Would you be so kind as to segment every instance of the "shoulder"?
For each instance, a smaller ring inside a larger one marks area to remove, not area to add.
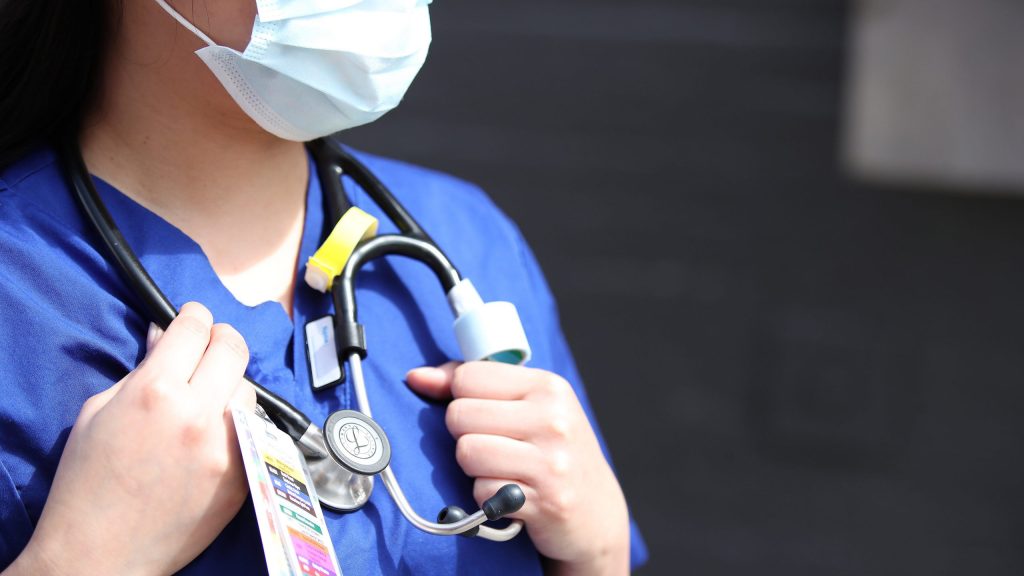
[[[352,150],[353,154],[373,172],[418,219],[438,222],[442,228],[467,223],[467,219],[477,219],[480,223],[492,226],[497,223],[503,227],[513,228],[512,223],[483,190],[475,184],[449,174],[403,161]]]
[[[143,329],[137,315],[129,313],[124,286],[99,251],[64,180],[55,156],[47,150],[38,150],[0,172],[0,366],[0,388],[4,393],[4,402],[0,403],[0,462],[6,470],[8,482],[17,487],[25,514],[35,522],[39,515],[66,436],[84,400],[119,379],[137,361]],[[0,518],[17,508],[4,508],[4,496],[0,493]],[[0,486],[6,481],[0,473]]]
[[[83,218],[65,181],[55,154],[49,148],[40,148],[0,171],[0,255],[0,269],[6,281],[0,287],[0,297],[24,296],[36,290],[42,290],[48,285],[60,285],[73,268],[100,264],[99,255],[88,241]]]
[[[538,261],[515,223],[501,211],[479,186],[444,173],[395,160],[354,152],[359,159],[391,190],[447,255],[463,276],[472,280],[484,300],[510,301],[516,305],[534,353],[532,366],[558,371],[570,358],[566,349],[559,345],[563,338],[559,322],[557,306]],[[375,206],[363,195],[353,199],[355,204],[372,212],[382,220],[382,232],[387,224]]]
[[[2,245],[8,256],[12,250],[28,250],[41,256],[57,251],[70,236],[82,236],[84,229],[84,223],[64,178],[55,154],[49,148],[40,148],[28,154],[18,161],[0,170],[0,236],[3,240]],[[4,267],[9,269],[10,262],[4,261]]]
[[[433,193],[452,193],[482,199],[487,197],[478,186],[455,176],[433,169],[396,159],[377,155],[350,148],[347,149],[396,193],[400,190],[405,190],[411,187],[428,194]]]
[[[481,290],[490,278],[501,278],[501,285],[511,289],[518,285],[517,280],[532,282],[531,277],[535,275],[536,264],[527,244],[517,226],[491,199],[479,186],[451,175],[398,160],[352,151],[357,158],[384,183],[449,257],[465,276],[470,277]],[[360,189],[352,200],[357,205],[375,212],[376,208]],[[382,231],[389,231],[390,224],[382,218]],[[519,289],[529,291],[530,286],[520,285]]]
[[[0,355],[10,377],[19,366],[28,373],[37,369],[46,353],[56,353],[52,348],[66,346],[69,341],[80,341],[84,346],[79,351],[94,349],[99,339],[93,339],[102,328],[96,321],[98,311],[114,311],[119,319],[125,315],[126,296],[123,284],[104,257],[65,181],[55,155],[49,149],[40,149],[0,171],[0,279]],[[23,355],[24,349],[29,342],[37,354]]]
[[[10,221],[12,204],[16,207],[31,205],[53,209],[63,214],[61,204],[70,204],[70,196],[56,155],[49,147],[41,147],[30,152],[17,161],[0,169],[0,222]]]
[[[491,199],[479,186],[451,175],[401,161],[354,151],[357,157],[385,184],[434,240],[450,257],[463,274],[472,277],[480,288],[477,277],[498,271],[499,263],[506,276],[515,276],[515,270],[531,267],[535,265],[524,238],[515,224]],[[364,206],[372,204],[360,189],[361,198],[354,198],[355,205]],[[382,231],[386,231],[390,225],[382,219]]]

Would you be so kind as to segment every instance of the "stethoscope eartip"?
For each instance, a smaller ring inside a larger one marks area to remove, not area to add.
[[[437,516],[437,522],[441,524],[452,524],[460,521],[468,517],[468,514],[461,508],[457,506],[447,506],[440,511]],[[477,535],[479,531],[479,526],[474,526],[473,528],[459,534],[460,536],[473,537]]]
[[[525,495],[521,488],[516,484],[507,484],[502,487],[490,498],[483,503],[482,509],[489,520],[493,521],[518,511],[524,506],[526,499]]]

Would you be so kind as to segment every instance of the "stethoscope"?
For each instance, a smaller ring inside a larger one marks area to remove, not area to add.
[[[390,445],[382,429],[373,421],[362,369],[362,360],[366,355],[364,330],[357,320],[354,282],[356,273],[370,260],[392,254],[412,258],[426,264],[440,281],[454,313],[456,338],[466,360],[491,359],[523,363],[529,356],[529,348],[515,307],[506,302],[483,302],[470,282],[463,278],[441,250],[383,184],[365,166],[328,137],[307,144],[315,160],[317,176],[324,191],[326,213],[330,221],[338,222],[349,205],[344,192],[342,174],[350,176],[395,224],[401,233],[377,236],[359,243],[330,287],[335,308],[334,328],[339,359],[346,358],[358,411],[344,410],[330,414],[322,429],[291,404],[250,379],[256,391],[259,412],[291,437],[304,457],[322,506],[341,512],[356,511],[368,501],[378,474],[401,513],[416,527],[431,534],[476,536],[495,541],[509,540],[519,534],[523,523],[517,520],[502,529],[482,524],[520,510],[526,498],[516,483],[503,486],[472,515],[454,505],[443,508],[434,523],[418,515],[405,496],[390,465]],[[94,187],[75,137],[63,138],[60,149],[64,168],[81,206],[110,251],[131,288],[140,297],[154,323],[165,329],[178,312],[154,281],[124,239]]]

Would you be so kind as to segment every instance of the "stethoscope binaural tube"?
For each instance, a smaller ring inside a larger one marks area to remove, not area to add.
[[[403,255],[422,262],[434,272],[447,295],[461,282],[460,275],[444,254],[431,242],[402,235],[384,235],[372,239],[359,246],[351,255],[340,275],[334,283],[332,293],[335,304],[335,334],[339,354],[347,356],[352,386],[359,411],[372,419],[372,411],[366,390],[361,362],[366,353],[364,330],[358,322],[355,295],[355,277],[362,266],[374,259],[390,254]],[[459,507],[447,506],[438,515],[438,522],[431,522],[418,515],[405,496],[391,466],[387,465],[378,474],[396,505],[409,522],[421,530],[436,535],[462,534],[497,541],[509,540],[520,532],[523,524],[518,519],[501,529],[483,526],[483,522],[496,519],[520,509],[525,502],[525,496],[516,484],[505,485],[474,514],[467,516]],[[325,425],[325,435],[330,433]]]

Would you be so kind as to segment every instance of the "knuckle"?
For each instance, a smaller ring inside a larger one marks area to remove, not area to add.
[[[489,484],[480,480],[475,480],[473,488],[473,497],[479,506],[480,505],[494,494],[489,489]]]
[[[547,436],[557,441],[567,441],[571,437],[572,425],[571,418],[565,409],[561,407],[550,407],[545,422],[545,431]]]
[[[569,474],[572,468],[572,459],[571,454],[564,450],[556,450],[549,453],[548,461],[548,473],[552,478],[559,479],[566,478]]]
[[[249,356],[249,349],[242,335],[234,328],[227,324],[217,324],[212,327],[211,339],[220,345],[224,346],[230,350],[241,359],[248,362]]]
[[[179,312],[178,318],[186,317],[198,320],[208,328],[213,322],[213,318],[212,314],[207,307],[200,303],[195,301],[191,301],[184,304],[181,308]]]
[[[240,385],[240,389],[235,393],[238,400],[242,405],[253,409],[258,402],[258,399],[255,387],[247,381],[243,380]],[[226,411],[230,410],[230,407],[225,407]]]
[[[561,488],[549,494],[545,500],[545,507],[549,515],[559,522],[569,521],[574,515],[574,511],[576,506],[576,498],[575,491],[571,488]]]
[[[174,324],[179,328],[195,337],[207,337],[211,331],[210,323],[206,322],[205,318],[190,313],[188,314],[181,314],[174,320]]]
[[[459,398],[451,402],[446,410],[445,421],[447,428],[453,435],[457,435],[459,431],[464,418],[464,403]]]
[[[456,441],[456,460],[463,469],[465,469],[473,464],[476,451],[472,436],[463,436]]]
[[[538,387],[545,395],[555,399],[564,399],[571,391],[571,387],[565,379],[553,373],[545,371],[538,371],[540,380]]]
[[[197,419],[188,419],[179,426],[179,434],[182,445],[186,447],[193,448],[200,446],[204,441],[206,433],[206,429],[202,422]]]
[[[466,388],[469,381],[468,370],[469,363],[458,365],[454,370],[451,385],[451,392],[453,396],[457,398],[465,395]]]
[[[140,406],[143,410],[150,412],[164,408],[174,400],[174,396],[172,388],[169,384],[160,378],[151,378],[144,382],[138,387],[139,393],[138,395]]]

